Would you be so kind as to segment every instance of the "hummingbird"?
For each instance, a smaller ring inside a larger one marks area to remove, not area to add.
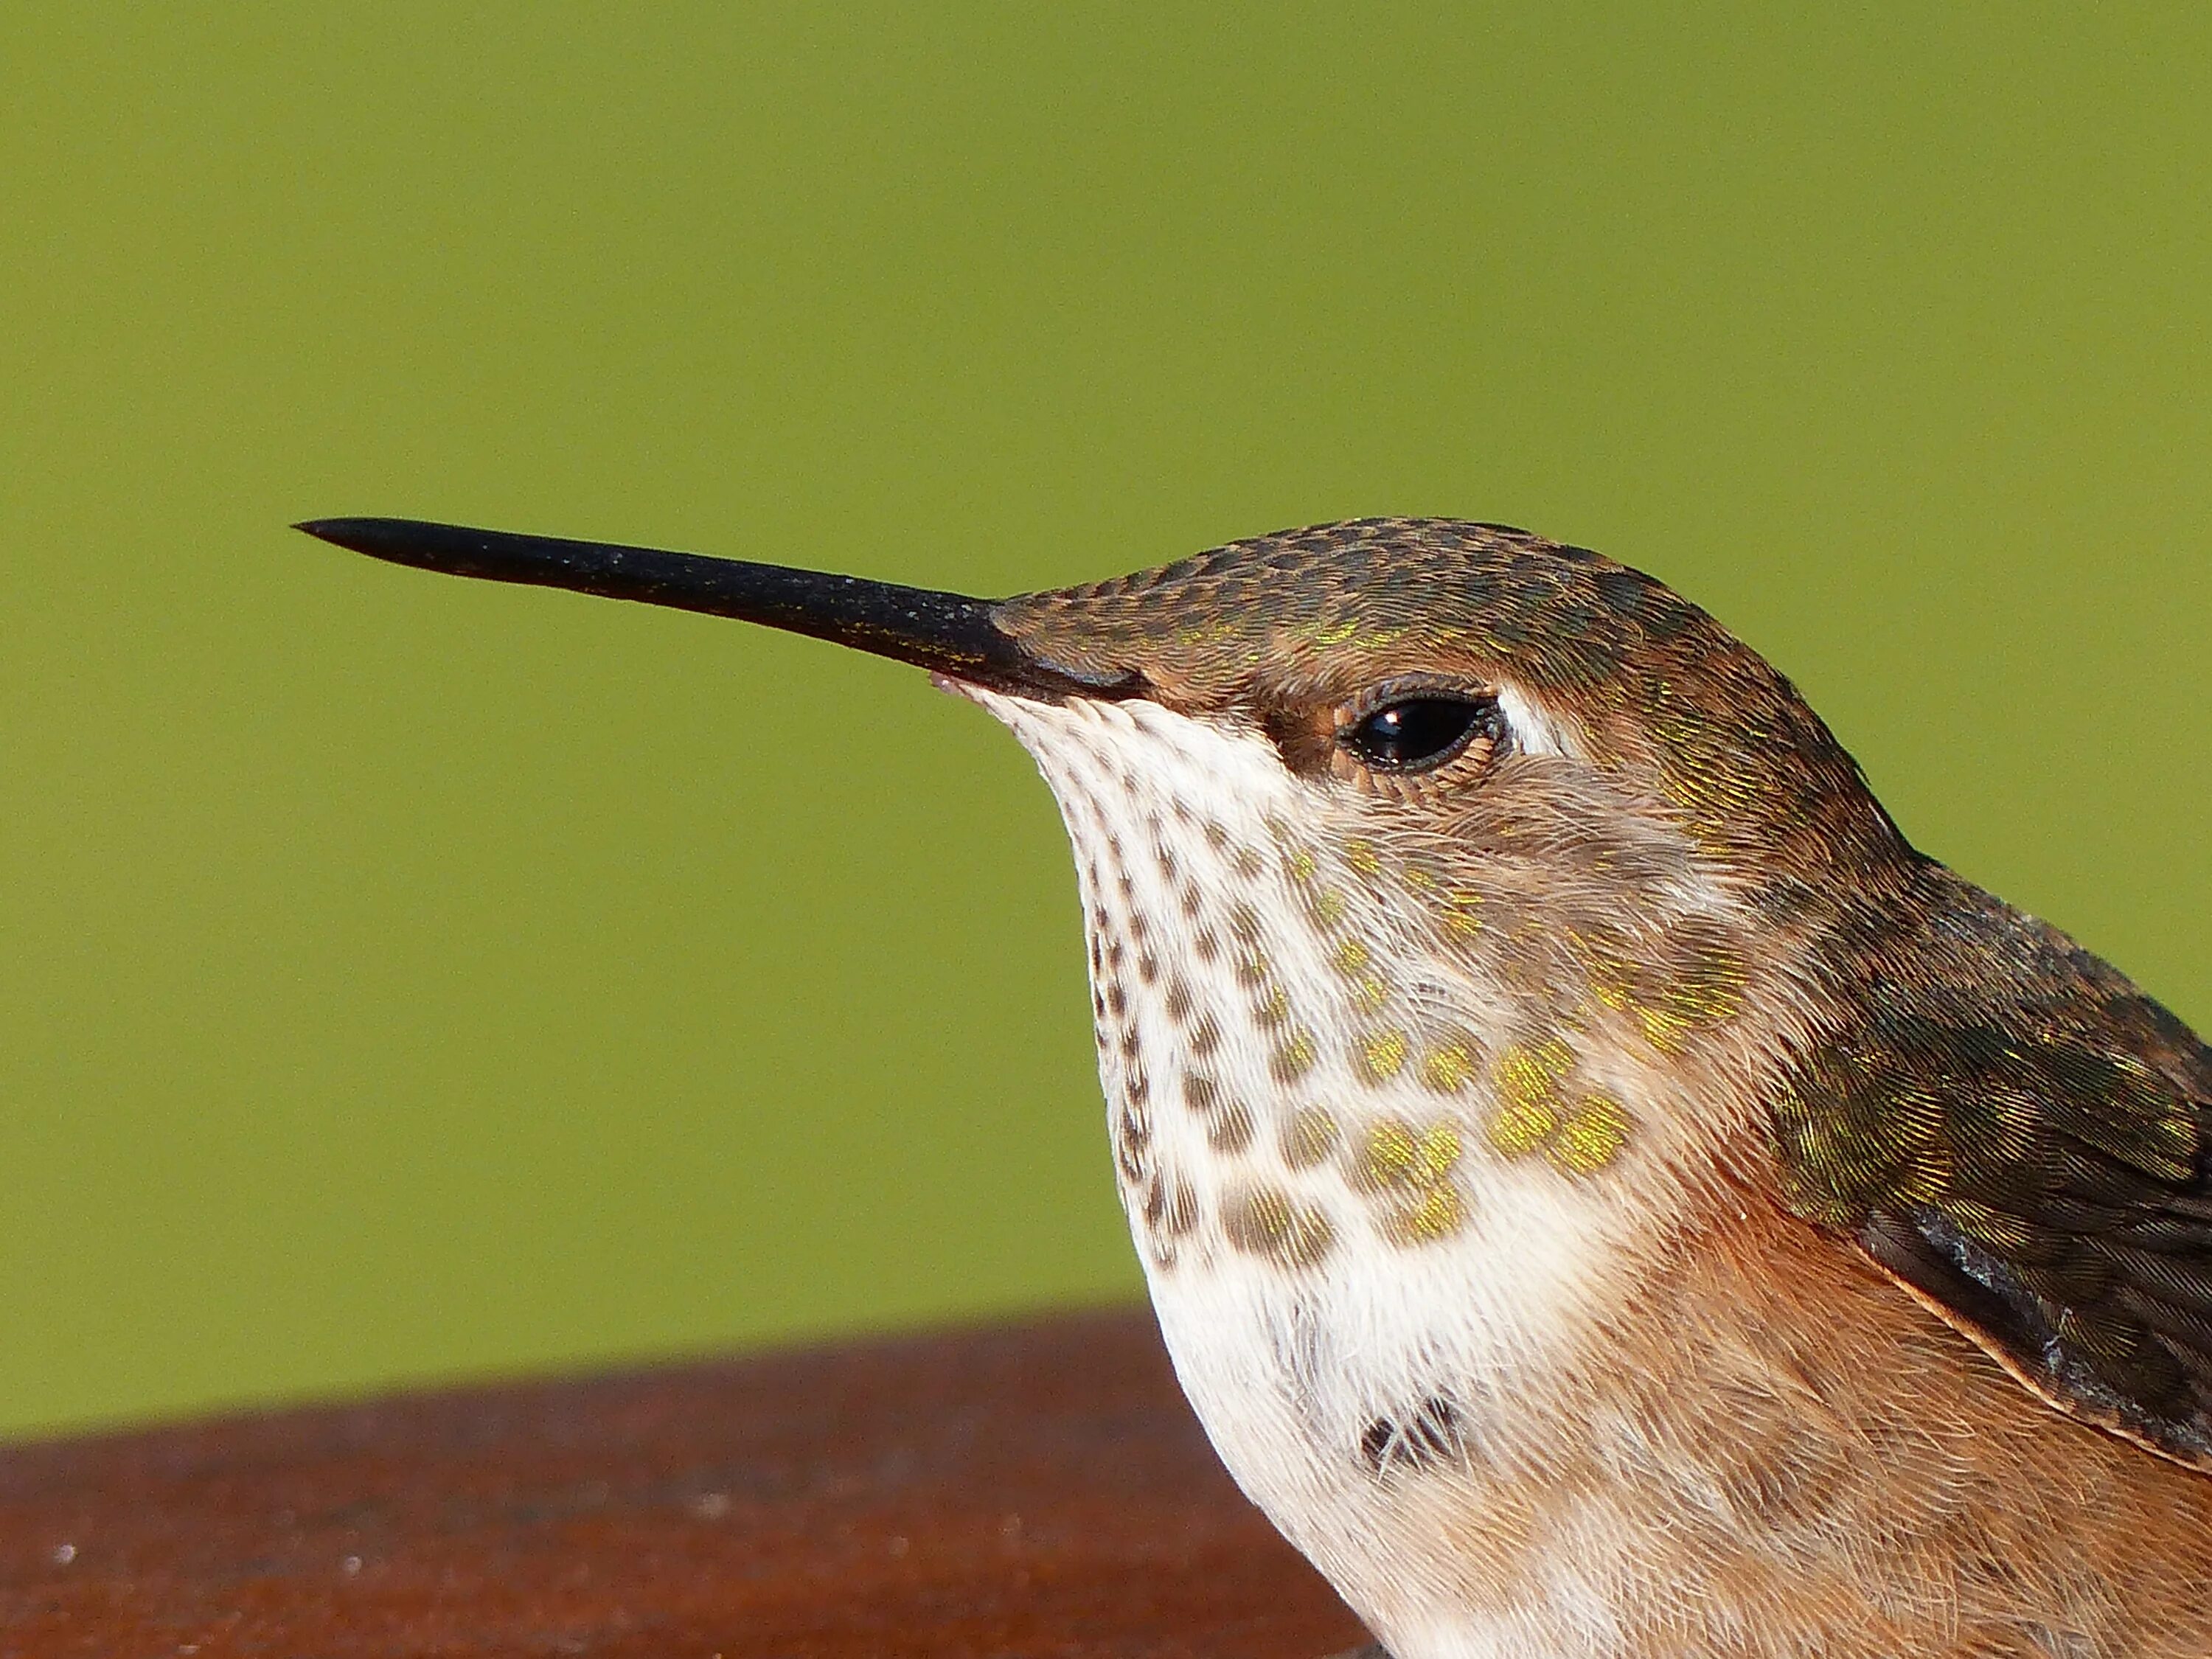
[[[916,665],[1011,727],[1054,793],[1075,856],[1113,1166],[1167,1351],[1227,1470],[1398,1659],[2203,1659],[2212,1651],[2212,1048],[2109,964],[1911,847],[1836,738],[1781,673],[1660,580],[1579,548],[1492,523],[1377,518],[1263,535],[1114,580],[994,601],[747,562],[387,519],[303,524],[322,539],[408,566],[670,605],[800,632]]]

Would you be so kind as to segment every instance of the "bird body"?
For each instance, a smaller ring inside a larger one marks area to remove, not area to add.
[[[1367,520],[1256,539],[1116,581],[989,604],[762,568],[374,520],[312,528],[401,562],[746,615],[922,663],[1012,728],[1054,791],[1076,854],[1116,1178],[1176,1373],[1231,1473],[1401,1659],[1937,1656],[1987,1659],[2203,1659],[2212,1627],[2212,1053],[2112,969],[1911,849],[1827,731],[1776,671],[1652,578],[1519,531],[1450,521]]]

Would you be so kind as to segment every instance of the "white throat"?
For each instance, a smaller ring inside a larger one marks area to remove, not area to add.
[[[1030,749],[1059,802],[1075,852],[1086,921],[1100,1063],[1120,1184],[1164,1336],[1185,1389],[1231,1474],[1404,1658],[1531,1650],[1490,1644],[1468,1554],[1416,1512],[1479,1507],[1486,1483],[1524,1473],[1573,1390],[1568,1370],[1612,1308],[1660,1182],[1593,1180],[1617,1161],[1661,1155],[1642,1112],[1648,1073],[1515,1024],[1522,1015],[1449,947],[1456,927],[1480,928],[1480,900],[1407,849],[1379,847],[1318,817],[1316,786],[1292,775],[1263,733],[1140,701],[1051,703],[974,692]],[[1602,1637],[1601,1585],[1549,1586],[1544,1619]]]

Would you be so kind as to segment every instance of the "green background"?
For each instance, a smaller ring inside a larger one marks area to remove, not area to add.
[[[1501,519],[1598,547],[1673,580],[1796,676],[1918,842],[2113,957],[2197,1024],[2212,1021],[2208,528],[2212,528],[2212,13],[2202,8],[1743,7],[1213,8],[224,5],[12,8],[0,28],[0,1428],[21,1431],[1139,1294],[1101,1137],[1072,878],[1051,801],[1011,740],[908,670],[703,618],[426,576],[337,554],[283,528],[301,516],[388,512],[781,559],[992,593],[1109,574],[1292,523],[1393,511]]]

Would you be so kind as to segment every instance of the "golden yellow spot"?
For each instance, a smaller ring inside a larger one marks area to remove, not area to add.
[[[1570,933],[1568,938],[1583,964],[1590,992],[1601,1005],[1634,1018],[1646,1042],[1663,1054],[1678,1053],[1692,1030],[1731,1018],[1740,1008],[1746,975],[1741,958],[1715,927],[1693,920],[1680,925],[1667,941],[1672,962],[1639,966],[1626,942],[1607,929],[1595,935]]]
[[[1474,1076],[1474,1058],[1468,1044],[1456,1042],[1438,1047],[1424,1056],[1418,1071],[1421,1082],[1431,1090],[1444,1093],[1455,1093],[1466,1086]]]
[[[1419,1203],[1410,1210],[1394,1214],[1386,1219],[1383,1229],[1386,1237],[1401,1244],[1421,1244],[1442,1239],[1458,1231],[1466,1219],[1464,1204],[1456,1188],[1441,1183],[1423,1193]]]
[[[1360,1063],[1366,1074],[1373,1080],[1385,1080],[1395,1075],[1403,1065],[1407,1051],[1407,1041],[1403,1032],[1389,1031],[1370,1036],[1362,1041],[1359,1049]]]
[[[1305,1107],[1295,1113],[1285,1127],[1282,1139],[1282,1152],[1285,1161],[1292,1170],[1311,1168],[1327,1158],[1338,1141],[1340,1131],[1334,1115],[1322,1107]]]
[[[1346,862],[1356,872],[1364,877],[1378,874],[1382,867],[1380,859],[1372,843],[1362,839],[1352,839],[1345,844]]]
[[[1691,1024],[1668,1007],[1638,1005],[1632,1009],[1645,1040],[1654,1048],[1665,1055],[1679,1052]]]
[[[1356,938],[1347,938],[1338,945],[1332,955],[1332,963],[1338,971],[1349,976],[1355,976],[1362,973],[1370,961],[1370,952],[1364,942]]]
[[[1311,854],[1302,848],[1286,854],[1285,860],[1285,868],[1293,879],[1301,883],[1311,880],[1318,866]]]
[[[1492,1079],[1502,1097],[1510,1102],[1550,1101],[1556,1097],[1559,1084],[1572,1069],[1576,1060],[1572,1050],[1559,1037],[1552,1036],[1533,1044],[1515,1044],[1500,1052],[1493,1064]]]
[[[1294,1199],[1279,1188],[1254,1186],[1232,1194],[1223,1207],[1223,1231],[1231,1245],[1242,1252],[1287,1267],[1310,1266],[1324,1258],[1334,1243],[1334,1228],[1326,1212],[1317,1206]]]
[[[1360,1173],[1370,1186],[1397,1186],[1413,1166],[1413,1156],[1418,1144],[1410,1127],[1394,1117],[1387,1117],[1367,1131],[1367,1150],[1360,1162]]]
[[[1538,1150],[1558,1127],[1558,1114],[1552,1105],[1541,1100],[1505,1101],[1485,1126],[1486,1138],[1498,1151],[1510,1156],[1523,1155]]]
[[[1279,1082],[1293,1081],[1310,1070],[1316,1057],[1315,1045],[1310,1036],[1301,1032],[1294,1035],[1275,1048],[1270,1060],[1271,1074]]]
[[[1341,921],[1346,913],[1347,906],[1343,896],[1333,890],[1324,888],[1313,891],[1309,907],[1310,913],[1317,922],[1325,927],[1333,927]]]
[[[1564,1109],[1559,1085],[1573,1068],[1575,1054],[1563,1041],[1554,1036],[1534,1044],[1514,1045],[1500,1052],[1492,1065],[1492,1074],[1498,1097],[1498,1109],[1485,1127],[1486,1138],[1500,1152],[1516,1156],[1536,1151],[1556,1131]]]
[[[1569,1174],[1587,1174],[1603,1167],[1622,1149],[1632,1126],[1626,1108],[1610,1097],[1592,1093],[1577,1102],[1546,1150],[1553,1164]]]
[[[1367,1129],[1354,1175],[1356,1182],[1367,1191],[1428,1188],[1445,1180],[1462,1156],[1461,1136],[1452,1125],[1439,1122],[1418,1133],[1402,1119],[1379,1119]]]
[[[1732,1017],[1740,1009],[1747,974],[1742,960],[1726,941],[1708,929],[1690,934],[1676,967],[1675,975],[1661,997],[1668,1012],[1684,1024],[1715,1024]]]
[[[1279,986],[1255,1008],[1255,1018],[1261,1026],[1270,1028],[1286,1024],[1291,1017],[1291,1010],[1287,990]]]
[[[1464,937],[1470,937],[1481,933],[1484,925],[1480,914],[1484,900],[1480,893],[1469,889],[1456,889],[1447,894],[1441,902],[1443,924],[1447,930]]]
[[[1601,1005],[1616,1011],[1626,1010],[1632,1001],[1631,974],[1624,957],[1607,941],[1601,941],[1584,934],[1570,932],[1566,936],[1582,961],[1590,993]]]
[[[1425,1132],[1420,1143],[1419,1156],[1421,1166],[1434,1179],[1442,1180],[1457,1163],[1462,1154],[1462,1144],[1458,1130],[1451,1124],[1438,1122]]]
[[[1437,885],[1436,877],[1424,866],[1417,864],[1407,864],[1402,872],[1403,878],[1407,884],[1419,890],[1432,890]]]
[[[1363,978],[1353,994],[1352,1001],[1355,1010],[1364,1012],[1371,1012],[1379,1008],[1387,999],[1389,994],[1386,983],[1379,975],[1370,974]]]
[[[1419,1144],[1410,1126],[1398,1119],[1384,1118],[1368,1127],[1355,1176],[1361,1186],[1370,1191],[1408,1184],[1418,1156]]]
[[[1403,1120],[1385,1118],[1370,1124],[1362,1138],[1349,1175],[1355,1187],[1384,1199],[1386,1211],[1378,1223],[1384,1236],[1395,1243],[1412,1244],[1438,1239],[1458,1229],[1464,1218],[1464,1200],[1450,1177],[1463,1150],[1456,1127],[1440,1121],[1418,1132]]]

